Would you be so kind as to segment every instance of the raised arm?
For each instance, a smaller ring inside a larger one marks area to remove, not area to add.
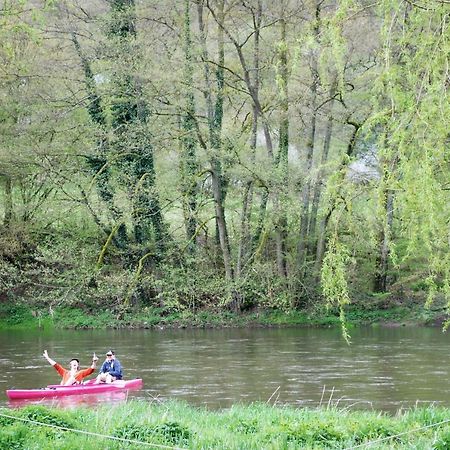
[[[55,361],[49,357],[47,350],[44,350],[43,355],[49,363],[50,364],[53,366],[56,364],[56,361]]]
[[[94,369],[96,368],[96,364],[98,360],[98,358],[95,353],[96,352],[94,352],[92,360],[92,363],[91,368]]]

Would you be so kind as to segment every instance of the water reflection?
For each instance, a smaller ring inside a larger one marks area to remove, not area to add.
[[[72,409],[81,406],[95,406],[104,403],[111,404],[115,404],[127,401],[129,395],[127,391],[123,392],[107,392],[99,394],[81,395],[75,395],[64,397],[60,397],[37,399],[27,399],[9,400],[8,407],[15,408],[31,405],[42,405]]]
[[[79,357],[83,366],[89,365],[91,352],[101,355],[112,346],[125,369],[125,378],[144,378],[144,389],[128,395],[146,400],[178,398],[195,405],[205,405],[211,408],[224,408],[238,402],[268,401],[303,406],[338,404],[343,407],[380,409],[391,411],[420,404],[437,403],[450,407],[450,386],[444,381],[450,377],[449,350],[450,335],[442,333],[440,329],[422,328],[362,328],[352,332],[353,343],[350,347],[343,341],[338,329],[272,329],[166,330],[162,331],[142,330],[23,332],[0,332],[0,389],[4,392],[8,388],[33,388],[57,382],[59,377],[40,355],[46,347],[52,356],[64,365],[71,357]],[[0,398],[0,404],[6,402],[6,395]]]

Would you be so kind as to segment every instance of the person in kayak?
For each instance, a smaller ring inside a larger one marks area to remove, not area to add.
[[[110,383],[116,380],[121,380],[123,376],[122,373],[122,368],[119,360],[116,359],[114,351],[110,350],[106,354],[106,359],[102,365],[100,372],[96,379],[95,383]]]
[[[75,358],[71,359],[69,363],[70,369],[68,370],[64,368],[59,364],[55,361],[49,357],[47,350],[44,350],[43,355],[47,360],[55,369],[62,377],[61,385],[69,386],[75,384],[80,384],[83,379],[88,376],[92,374],[95,370],[98,359],[94,353],[92,361],[92,365],[86,369],[80,370],[79,365],[79,360]]]

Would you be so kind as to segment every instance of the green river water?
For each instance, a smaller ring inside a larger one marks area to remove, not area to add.
[[[92,352],[96,352],[102,362],[106,351],[112,347],[124,367],[125,378],[144,378],[143,390],[120,393],[74,397],[44,401],[68,407],[84,404],[93,405],[104,402],[119,402],[131,397],[154,401],[169,399],[180,399],[197,406],[206,406],[212,409],[228,407],[238,402],[247,403],[258,401],[299,406],[338,405],[342,407],[390,411],[433,403],[450,407],[450,345],[450,335],[437,328],[409,327],[389,328],[369,327],[352,330],[352,343],[349,347],[343,340],[339,329],[314,329],[296,328],[272,329],[170,330],[108,330],[0,331],[0,406],[19,406],[24,403],[9,402],[4,391],[10,388],[32,388],[58,383],[58,375],[42,356],[43,349],[47,349],[51,357],[66,366],[71,357],[79,358],[83,367],[89,366]]]

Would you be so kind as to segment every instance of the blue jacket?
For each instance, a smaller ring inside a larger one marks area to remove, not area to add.
[[[108,373],[112,376],[113,376],[117,379],[122,379],[123,375],[122,374],[122,368],[119,360],[115,359],[110,361],[106,360],[102,365],[101,370],[100,368],[100,373]]]

